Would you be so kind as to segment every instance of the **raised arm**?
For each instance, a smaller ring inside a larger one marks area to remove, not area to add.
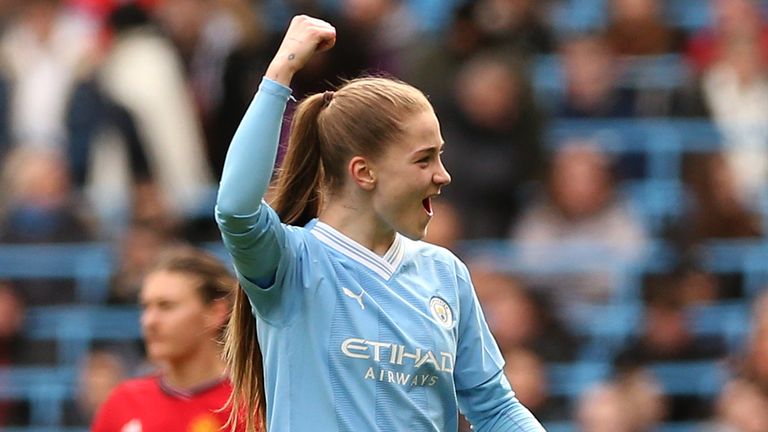
[[[314,53],[326,50],[332,47],[335,42],[335,29],[327,22],[302,15],[294,17],[275,56],[271,61],[259,90],[242,120],[232,140],[225,162],[217,202],[217,212],[223,216],[250,216],[259,209],[261,199],[266,191],[271,177],[279,140],[279,133],[286,102],[290,94],[290,83],[294,74],[304,66]]]
[[[290,93],[289,85],[294,74],[304,66],[314,53],[328,49],[335,43],[335,29],[327,22],[305,16],[297,16],[292,21],[277,52],[269,66],[257,93],[242,120],[234,136],[227,154],[217,199],[216,216],[225,244],[232,255],[237,269],[242,275],[258,285],[268,285],[273,278],[281,257],[280,233],[272,225],[279,225],[279,220],[263,211],[262,200],[271,179],[277,151],[283,116]]]

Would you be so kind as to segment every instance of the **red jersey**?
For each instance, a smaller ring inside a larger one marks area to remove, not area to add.
[[[229,415],[229,410],[217,412],[227,401],[232,390],[229,379],[222,379],[190,391],[176,389],[170,386],[157,376],[152,376],[126,381],[114,390],[99,410],[92,426],[92,432],[222,432]],[[245,431],[244,425],[238,425],[237,431]]]

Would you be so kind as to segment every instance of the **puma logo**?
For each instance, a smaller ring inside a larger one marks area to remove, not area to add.
[[[365,310],[365,306],[363,302],[363,295],[365,294],[365,290],[363,289],[362,288],[360,294],[356,294],[354,293],[349,289],[345,287],[342,288],[344,294],[349,297],[354,299],[357,301],[361,308],[361,310]]]

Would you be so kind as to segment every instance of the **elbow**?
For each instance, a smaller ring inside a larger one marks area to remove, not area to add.
[[[216,201],[215,212],[217,217],[232,218],[243,217],[253,215],[260,207],[260,201],[244,199],[243,193],[233,193],[233,191],[224,187],[220,187]]]
[[[260,210],[265,187],[258,187],[254,188],[242,182],[238,182],[233,178],[225,179],[221,181],[216,199],[215,215],[227,218],[247,218],[253,216]]]
[[[214,211],[216,219],[223,218],[230,218],[236,215],[235,211],[235,207],[234,203],[223,194],[221,189],[219,189],[215,205]]]
[[[251,207],[247,207],[241,206],[231,200],[222,200],[220,196],[216,202],[216,206],[214,210],[214,218],[220,230],[232,234],[241,234],[249,231],[257,224],[260,217],[261,203],[254,205],[251,202]]]

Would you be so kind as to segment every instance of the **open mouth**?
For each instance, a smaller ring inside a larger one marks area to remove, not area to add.
[[[433,216],[433,211],[431,201],[431,196],[426,198],[422,200],[422,205],[429,216]]]

